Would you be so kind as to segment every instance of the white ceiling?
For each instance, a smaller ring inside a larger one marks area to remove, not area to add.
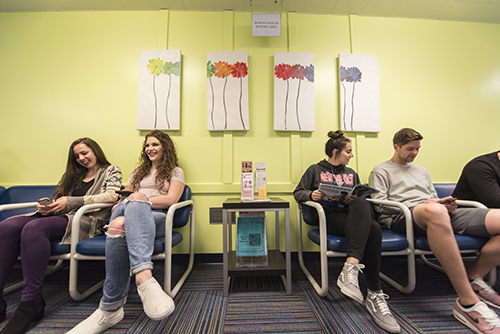
[[[500,0],[0,0],[0,12],[29,12],[52,11],[89,11],[158,10],[163,9],[189,11],[218,11],[231,10],[239,12],[277,13],[295,12],[300,13],[349,15],[430,19],[441,20],[490,23],[500,24]]]

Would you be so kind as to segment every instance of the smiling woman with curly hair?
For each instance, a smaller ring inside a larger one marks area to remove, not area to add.
[[[146,135],[145,141],[143,144],[143,148],[139,157],[139,164],[134,173],[131,181],[130,186],[133,191],[138,191],[140,181],[150,173],[153,166],[153,162],[149,157],[146,151],[147,139],[153,137],[157,139],[163,149],[163,156],[157,168],[155,176],[155,184],[160,190],[166,182],[169,182],[172,176],[172,173],[177,166],[178,168],[178,160],[174,143],[168,135],[158,130],[154,130]]]

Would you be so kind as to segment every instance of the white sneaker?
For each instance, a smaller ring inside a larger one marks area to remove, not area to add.
[[[163,320],[174,311],[175,307],[174,302],[171,297],[167,295],[158,283],[154,278],[151,278],[145,282],[137,287],[138,293],[142,301],[144,311],[149,318],[153,320]]]
[[[102,332],[120,322],[124,317],[124,311],[122,306],[116,311],[108,312],[97,309],[94,313],[71,330],[66,333],[71,334],[97,334]]]
[[[365,266],[361,264],[357,264],[345,262],[342,270],[337,280],[337,284],[343,294],[359,302],[359,303],[363,303],[363,295],[359,289],[358,276],[359,274]]]
[[[368,289],[365,304],[375,323],[380,327],[389,332],[394,333],[400,333],[400,327],[396,320],[391,313],[386,301],[389,297],[386,293],[380,292],[372,291]]]

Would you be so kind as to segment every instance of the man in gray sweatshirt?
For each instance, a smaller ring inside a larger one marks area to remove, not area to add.
[[[423,136],[413,129],[403,128],[395,134],[393,140],[394,153],[391,159],[374,167],[369,178],[370,186],[380,191],[371,198],[400,202],[408,206],[412,214],[415,235],[426,235],[433,253],[442,265],[458,295],[453,311],[454,317],[478,333],[500,333],[500,319],[485,303],[500,309],[500,296],[482,279],[490,270],[500,264],[500,210],[494,209],[459,208],[451,196],[439,199],[432,183],[429,173],[425,168],[412,163],[418,154]],[[459,234],[492,237],[484,246],[471,268],[466,272],[454,235]],[[380,213],[379,222],[391,229],[400,232],[405,232],[405,219],[402,212],[382,206],[376,206],[375,210]]]

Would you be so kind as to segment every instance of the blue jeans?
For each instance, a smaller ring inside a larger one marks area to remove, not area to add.
[[[165,225],[166,213],[161,210],[152,210],[147,202],[135,200],[131,201],[125,200],[116,207],[111,216],[110,221],[111,223],[116,217],[125,216],[125,235],[113,236],[108,235],[106,239],[106,276],[103,288],[103,296],[101,299],[99,309],[108,311],[115,310],[125,303],[128,293],[130,285],[130,276],[145,270],[154,268],[151,259],[153,252],[155,238],[161,237],[165,236]]]

